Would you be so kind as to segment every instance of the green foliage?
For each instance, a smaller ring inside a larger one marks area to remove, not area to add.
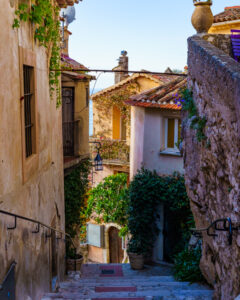
[[[140,169],[134,178],[130,186],[130,198],[129,221],[128,225],[132,238],[129,244],[129,251],[145,254],[152,249],[158,232],[156,223],[158,215],[157,206],[162,203],[165,207],[165,211],[168,210],[175,213],[170,214],[175,218],[170,222],[175,224],[175,229],[179,242],[173,250],[173,254],[183,249],[190,238],[190,229],[194,224],[192,213],[190,209],[189,199],[188,199],[185,186],[184,177],[177,173],[175,173],[171,176],[158,176],[156,172],[152,172],[145,169]]]
[[[181,90],[180,95],[182,99],[180,100],[181,102],[182,108],[183,110],[188,112],[188,118],[192,119],[191,124],[191,128],[195,129],[196,131],[196,137],[199,143],[200,142],[206,139],[206,135],[205,137],[204,131],[207,121],[206,117],[200,117],[195,103],[193,98],[193,94],[191,90],[190,90],[186,88]]]
[[[93,217],[97,223],[101,223],[102,222],[107,223],[111,222],[116,223],[123,227],[120,233],[123,237],[128,231],[126,227],[127,221],[127,211],[129,203],[128,189],[127,182],[127,174],[119,174],[113,175],[105,178],[98,186],[92,189],[89,194],[88,205],[87,204],[86,214],[88,218]]]
[[[90,161],[86,160],[69,174],[65,178],[64,184],[65,198],[65,210],[66,228],[66,232],[70,234],[74,238],[78,233],[80,228],[85,225],[86,219],[84,214],[85,206],[85,200],[86,194],[88,190],[88,176],[90,168]]]
[[[35,31],[35,38],[40,44],[42,46],[46,47],[51,52],[49,77],[50,91],[51,97],[54,91],[56,91],[57,99],[57,106],[61,105],[61,97],[60,84],[59,77],[61,73],[58,71],[51,71],[60,69],[60,49],[59,45],[60,41],[60,23],[58,19],[59,13],[59,8],[53,5],[51,0],[36,0],[35,4],[32,4],[30,8],[27,4],[20,4],[17,11],[15,11],[16,17],[12,26],[14,28],[20,28],[20,21],[26,22],[30,22],[34,25]]]
[[[139,254],[148,254],[151,250],[156,239],[157,234],[158,230],[156,223],[157,213],[157,205],[160,199],[159,190],[159,177],[156,172],[152,172],[145,169],[141,169],[135,176],[132,182],[131,182],[129,190],[130,198],[129,214],[128,225],[129,230],[132,236],[130,241],[128,245],[128,252],[131,252]]]
[[[192,283],[195,282],[203,282],[204,280],[203,276],[200,270],[199,265],[201,257],[201,247],[197,247],[194,249],[188,249],[188,247],[184,247],[186,248],[180,252],[175,256],[174,263],[174,275],[177,280],[184,281],[188,281]]]

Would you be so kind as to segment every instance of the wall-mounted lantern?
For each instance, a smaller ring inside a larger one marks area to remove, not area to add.
[[[94,163],[95,171],[102,171],[103,169],[103,161],[100,155],[101,143],[96,141],[89,141],[89,143],[91,143],[98,144],[97,149],[97,154],[94,160]]]

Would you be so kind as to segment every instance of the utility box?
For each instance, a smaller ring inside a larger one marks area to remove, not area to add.
[[[104,248],[105,245],[104,240],[104,225],[93,224],[91,223],[87,223],[87,244],[93,246],[101,248]]]

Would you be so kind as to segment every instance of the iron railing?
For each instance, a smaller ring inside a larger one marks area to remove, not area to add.
[[[75,256],[76,259],[77,257],[77,247],[76,247],[72,238],[69,234],[64,231],[60,230],[57,229],[37,220],[26,217],[13,213],[4,210],[0,210],[0,213],[6,215],[14,217],[14,224],[13,226],[9,226],[8,225],[7,230],[13,230],[17,228],[17,219],[21,219],[25,221],[27,221],[33,223],[37,225],[35,229],[35,230],[32,231],[33,234],[37,234],[40,232],[40,228],[42,227],[47,229],[49,231],[45,232],[45,236],[46,238],[50,238],[53,236],[53,232],[57,233],[56,234],[56,238],[57,240],[64,239],[64,242],[66,242],[68,238],[68,240],[73,248]]]
[[[220,218],[222,219],[218,219],[212,222],[208,227],[204,228],[196,229],[198,228],[192,228],[191,230],[195,236],[202,237],[202,233],[205,232],[206,232],[208,236],[214,237],[218,237],[218,234],[215,233],[215,231],[221,231],[228,232],[228,241],[229,245],[232,245],[233,235],[233,231],[235,231],[240,230],[240,225],[236,226],[233,226],[231,218]]]

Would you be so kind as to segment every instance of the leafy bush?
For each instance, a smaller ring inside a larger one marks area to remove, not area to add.
[[[104,178],[103,182],[99,183],[97,187],[93,188],[90,192],[86,212],[87,217],[94,219],[98,223],[102,222],[107,223],[111,222],[119,224],[122,228],[120,232],[122,236],[128,232],[127,228],[127,224],[129,200],[127,181],[127,175],[122,173],[114,175]]]
[[[131,252],[139,254],[148,254],[152,249],[157,236],[158,230],[156,222],[157,212],[156,206],[159,200],[159,177],[156,172],[152,172],[146,169],[142,169],[138,171],[130,185],[129,191],[130,199],[129,211],[128,226],[130,232],[132,237],[128,245],[128,252]]]
[[[175,254],[174,265],[174,275],[177,280],[184,281],[188,281],[192,283],[195,282],[200,282],[204,281],[204,278],[200,270],[199,265],[201,257],[201,247],[198,247],[194,249],[188,249],[188,247],[184,247],[186,248],[180,252],[176,255]]]
[[[85,199],[88,188],[88,177],[90,166],[89,160],[86,160],[81,163],[81,165],[75,169],[69,174],[65,178],[64,182],[65,202],[65,214],[66,232],[73,238],[78,234],[82,227],[84,227],[86,222],[86,218],[83,212],[85,209]],[[67,243],[67,255],[72,255],[69,243]]]

